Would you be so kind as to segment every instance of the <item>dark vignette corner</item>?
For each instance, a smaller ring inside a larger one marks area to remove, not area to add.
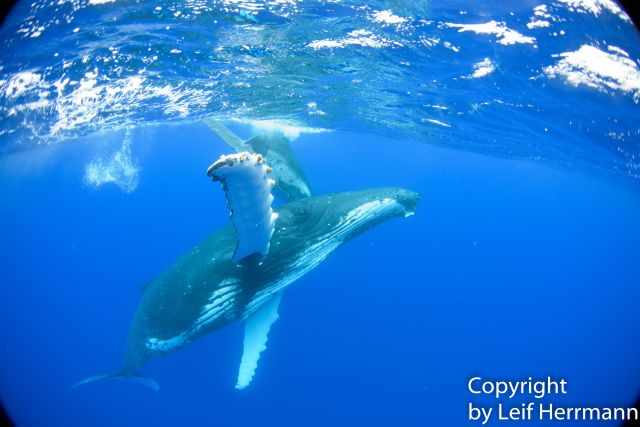
[[[640,2],[637,0],[618,0],[627,13],[632,20],[637,29],[640,29]]]
[[[624,427],[638,427],[640,426],[640,422],[635,420],[628,420],[621,426]],[[640,398],[639,396],[634,405],[634,407],[640,410]]]
[[[0,26],[4,23],[5,19],[13,7],[17,2],[19,0],[4,0],[0,1]]]
[[[7,413],[4,406],[0,400],[0,427],[13,427],[14,425]]]

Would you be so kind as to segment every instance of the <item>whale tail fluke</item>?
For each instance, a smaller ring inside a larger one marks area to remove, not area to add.
[[[72,387],[73,390],[81,386],[92,383],[105,380],[124,380],[140,384],[149,388],[155,391],[159,391],[159,385],[154,379],[135,374],[126,374],[120,372],[104,374],[97,375],[86,378],[76,383]]]

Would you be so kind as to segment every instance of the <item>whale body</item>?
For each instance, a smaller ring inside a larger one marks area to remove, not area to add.
[[[373,227],[394,217],[413,216],[419,197],[417,193],[401,188],[388,187],[302,198],[288,203],[273,211],[271,189],[277,184],[268,176],[272,171],[260,154],[242,152],[220,158],[209,168],[208,175],[221,183],[226,195],[231,224],[216,232],[179,259],[168,269],[145,287],[130,329],[124,363],[121,369],[115,373],[90,377],[76,384],[80,385],[102,379],[117,378],[134,379],[155,389],[159,386],[152,380],[140,376],[139,371],[149,359],[180,349],[199,338],[234,321],[245,321],[245,331],[242,357],[235,388],[242,389],[249,385],[254,375],[261,353],[266,347],[270,327],[278,318],[278,308],[284,290],[298,279],[319,265],[341,245]]]
[[[122,375],[135,375],[143,364],[152,357],[173,351],[231,322],[249,318],[296,280],[317,266],[342,244],[374,226],[394,217],[405,217],[413,214],[418,198],[416,193],[398,188],[382,188],[313,197],[290,203],[280,208],[269,252],[260,262],[237,264],[232,259],[236,241],[234,228],[230,225],[215,233],[178,260],[175,264],[146,287],[132,325]]]

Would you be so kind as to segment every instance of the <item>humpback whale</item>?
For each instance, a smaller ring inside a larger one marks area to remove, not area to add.
[[[96,376],[80,381],[76,386],[103,379],[115,378],[132,379],[157,390],[157,382],[139,375],[139,370],[150,359],[179,349],[215,330],[235,321],[243,321],[245,326],[242,356],[235,388],[242,389],[251,384],[261,353],[265,350],[270,327],[278,318],[278,309],[284,289],[316,267],[344,243],[388,219],[411,216],[414,212],[420,196],[415,192],[400,188],[388,187],[299,198],[274,210],[272,190],[276,185],[271,168],[263,156],[251,150],[222,156],[208,168],[208,176],[221,183],[226,197],[231,224],[212,234],[145,287],[131,326],[123,366],[117,373]]]
[[[261,133],[246,141],[242,140],[230,131],[219,121],[213,118],[206,118],[203,122],[218,136],[231,147],[238,152],[248,151],[260,154],[273,170],[272,175],[276,183],[275,189],[287,200],[291,201],[310,196],[311,192],[307,180],[292,151],[287,138],[282,134],[277,132],[271,133]]]

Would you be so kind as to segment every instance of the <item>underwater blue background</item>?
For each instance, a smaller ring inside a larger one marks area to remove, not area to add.
[[[640,269],[640,37],[626,15],[611,0],[401,2],[384,0],[354,1],[201,0],[141,2],[133,0],[20,1],[0,30],[0,399],[18,426],[226,426],[467,425],[467,402],[496,406],[496,399],[472,397],[467,390],[468,378],[516,379],[551,376],[568,380],[568,396],[544,399],[562,406],[630,406],[640,395],[640,329],[637,325]],[[161,384],[157,393],[126,381],[107,381],[72,390],[74,382],[121,367],[128,330],[145,284],[228,220],[223,192],[205,176],[210,163],[231,149],[201,122],[205,116],[223,120],[244,139],[261,132],[285,132],[315,194],[397,185],[422,194],[415,216],[384,223],[347,244],[287,290],[251,387],[239,392],[233,389],[242,350],[242,324],[233,324],[145,366],[142,373]]]
[[[2,338],[0,391],[17,425],[251,425],[255,424],[310,425],[401,422],[407,425],[465,424],[467,400],[466,380],[473,375],[511,379],[550,375],[568,378],[568,396],[552,400],[565,405],[628,405],[634,402],[640,381],[637,317],[638,273],[636,245],[640,238],[638,190],[624,181],[522,161],[502,160],[415,143],[340,132],[301,137],[292,144],[316,194],[394,184],[419,191],[423,196],[415,217],[386,223],[342,247],[320,267],[298,281],[287,292],[252,386],[238,393],[233,387],[241,350],[242,330],[238,324],[221,330],[177,352],[151,362],[143,371],[161,384],[157,393],[128,382],[107,382],[72,390],[70,385],[86,376],[118,368],[123,355],[127,331],[144,283],[227,220],[222,193],[204,174],[209,161],[229,149],[201,124],[134,132],[134,154],[144,166],[137,191],[128,194],[108,185],[98,190],[81,184],[85,157],[114,143],[105,138],[41,149],[28,155],[47,159],[26,175],[5,167],[2,178],[4,236]],[[16,157],[13,166],[28,167]]]

